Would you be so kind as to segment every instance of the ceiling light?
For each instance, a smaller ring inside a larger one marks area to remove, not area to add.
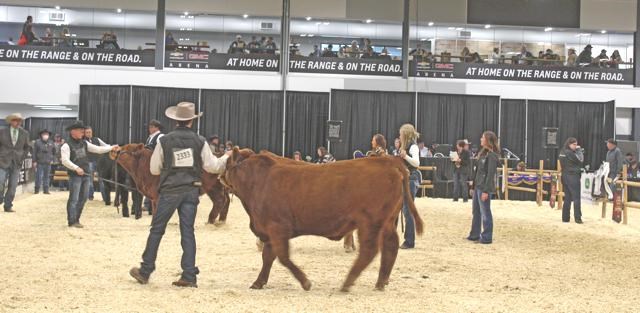
[[[321,25],[323,23],[319,22],[316,22],[316,25]]]
[[[429,21],[428,26],[433,26],[434,24],[434,22],[430,22]]]
[[[308,34],[308,37],[314,37],[314,34]]]
[[[190,12],[186,11],[184,13],[185,17],[187,15],[189,15],[189,13]]]
[[[448,30],[455,30],[455,27],[448,27]]]
[[[483,27],[486,29],[492,28],[491,27],[491,25],[489,24],[487,24]]]
[[[242,17],[246,19],[247,18],[250,16],[247,14],[243,14],[243,16]]]
[[[373,21],[371,19],[367,19],[366,21],[365,19],[365,23],[369,24],[370,23]]]
[[[312,19],[312,17],[308,16],[306,18],[307,21],[311,21]]]
[[[329,22],[323,22],[323,25],[328,25],[331,23]]]
[[[192,31],[192,28],[186,28],[187,31]]]
[[[601,34],[604,34],[608,32],[605,30],[601,30]]]
[[[427,39],[425,38],[421,38],[420,41],[427,41]]]
[[[55,8],[56,10],[60,10],[62,8],[58,5],[56,5]]]
[[[552,27],[548,27],[543,30],[546,32],[548,32],[553,30],[553,28]]]
[[[47,110],[64,111],[70,111],[73,109],[64,107],[61,108],[47,107],[46,107],[42,107],[39,109],[43,110]]]
[[[118,13],[122,13],[122,9],[121,8],[117,8],[116,11]]]
[[[300,34],[300,37],[305,37],[308,35],[306,34]]]
[[[459,31],[465,29],[462,27],[456,27],[458,28],[454,28]]]

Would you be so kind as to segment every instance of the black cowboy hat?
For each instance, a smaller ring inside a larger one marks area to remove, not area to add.
[[[88,126],[84,125],[83,121],[79,120],[76,121],[69,125],[65,128],[66,131],[70,131],[74,129],[86,129],[87,127]]]

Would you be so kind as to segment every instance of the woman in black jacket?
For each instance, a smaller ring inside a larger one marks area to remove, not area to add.
[[[471,230],[467,239],[476,242],[486,244],[492,243],[493,220],[490,205],[491,194],[496,193],[496,185],[495,180],[499,159],[499,149],[497,137],[492,131],[485,131],[480,139],[481,143],[482,149],[479,153],[475,173],[474,183],[475,187],[473,195],[473,213]]]
[[[566,140],[563,150],[559,156],[562,170],[562,182],[564,194],[564,199],[562,217],[562,221],[566,223],[570,222],[570,214],[571,204],[573,201],[574,207],[574,218],[576,223],[582,224],[581,215],[581,198],[580,189],[581,170],[583,166],[584,157],[578,145],[576,138],[571,137]]]

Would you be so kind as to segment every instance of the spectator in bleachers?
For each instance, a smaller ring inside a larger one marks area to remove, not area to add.
[[[104,32],[103,36],[99,45],[99,48],[112,50],[110,49],[120,49],[120,48],[117,42],[117,37],[112,29],[110,32]]]
[[[371,40],[369,38],[365,38],[364,40],[364,44],[362,48],[363,51],[365,51],[369,48],[372,48],[373,50],[373,47],[371,43]]]
[[[214,135],[209,138],[209,143],[212,153],[217,154],[219,154],[223,152],[224,151],[220,150],[220,140],[218,135]]]
[[[420,155],[418,155],[422,158],[428,157],[432,157],[433,155],[430,150],[430,149],[426,147],[423,139],[422,138],[418,138],[417,142],[419,150]]]
[[[313,47],[313,51],[309,54],[309,57],[320,57],[322,54],[320,49],[318,45],[314,45]]]
[[[225,152],[228,151],[232,151],[234,147],[234,145],[232,141],[226,141],[224,150]]]
[[[178,44],[178,43],[174,38],[172,33],[171,32],[167,32],[165,38],[165,42],[166,50],[174,50]]]
[[[256,36],[252,36],[252,38],[248,45],[247,44],[247,49],[248,49],[250,53],[259,53],[259,52],[261,48],[260,44],[258,41]]]
[[[419,42],[416,46],[416,48],[410,51],[409,54],[409,55],[414,57],[414,61],[415,60],[419,62],[424,62],[427,55],[428,54],[426,50],[422,48],[422,44],[420,43]]]
[[[590,44],[586,45],[584,49],[577,58],[577,64],[580,65],[589,65],[593,62],[592,53],[592,47]]]
[[[629,165],[634,161],[634,157],[632,153],[627,153],[625,156],[625,160],[623,161],[625,165]]]
[[[609,61],[608,63],[609,58],[606,53],[608,52],[604,49],[602,49],[600,54],[595,58],[594,59],[594,63],[597,63],[600,67],[604,67],[608,66]]]
[[[367,156],[375,155],[376,156],[384,156],[388,155],[387,148],[386,150],[387,145],[386,138],[381,134],[375,134],[372,139],[371,143],[372,147],[372,150],[367,153]]]
[[[58,47],[66,48],[70,48],[74,46],[73,45],[70,39],[71,36],[68,28],[64,27],[60,34],[61,39],[58,39],[56,43]]]
[[[390,61],[391,59],[391,55],[389,53],[387,48],[385,47],[384,47],[381,52],[378,56],[379,58],[384,59]]]
[[[296,161],[302,161],[300,162],[305,161],[302,158],[301,152],[299,151],[295,151],[293,155],[293,159]]]
[[[527,50],[526,46],[522,45],[521,50],[517,57],[518,61],[518,64],[525,65],[531,65],[531,61],[527,59],[529,59],[533,58],[533,55],[528,51]]]
[[[358,44],[356,40],[354,40],[351,42],[351,46],[350,46],[345,49],[345,53],[346,53],[348,57],[353,58],[358,58],[360,55],[360,51],[358,47]]]
[[[268,38],[263,48],[267,54],[275,54],[276,49],[277,51],[277,46],[273,39],[273,37],[268,37]]]
[[[42,39],[43,44],[48,46],[52,46],[53,44],[53,39],[52,39],[54,36],[52,31],[50,28],[46,28],[45,32],[45,36]]]
[[[468,63],[472,61],[472,59],[470,51],[468,48],[469,47],[464,47],[461,52],[460,57],[461,62],[463,62]]]
[[[26,24],[25,31],[23,31],[21,38],[18,44],[21,45],[30,45],[39,40],[39,39],[35,34],[33,30],[33,26],[30,22],[29,24]]]
[[[266,45],[267,39],[265,36],[262,36],[260,41],[259,43],[261,47],[264,47]]]
[[[346,48],[343,46],[342,45],[339,49],[339,51],[337,55],[338,58],[346,58],[348,57],[346,53]]]
[[[373,50],[373,48],[369,47],[361,57],[363,59],[370,59],[377,58],[377,56]]]
[[[333,50],[333,45],[331,44],[329,44],[327,48],[323,51],[321,56],[324,57],[337,57],[337,55]]]
[[[623,63],[623,61],[618,50],[614,50],[608,63],[609,67],[612,68],[619,68],[619,64],[622,63]]]
[[[631,164],[629,166],[627,172],[628,172],[628,176],[629,178],[633,178],[635,179],[640,178],[640,169],[637,160],[633,160]]]
[[[318,157],[315,162],[317,164],[322,164],[334,162],[336,161],[334,157],[325,149],[327,148],[320,146],[317,150]]]
[[[568,53],[566,61],[566,66],[570,66],[571,67],[576,66],[577,62],[577,55],[575,49],[576,48],[569,48],[568,51]]]
[[[229,54],[241,54],[245,53],[245,48],[246,44],[245,43],[242,39],[242,35],[237,35],[235,40],[231,43],[229,48],[228,51]]]
[[[492,52],[489,56],[487,64],[497,64],[501,61],[500,60],[499,48],[495,47],[494,47]]]
[[[394,143],[394,148],[392,152],[393,156],[399,156],[400,154],[400,149],[401,145],[400,138],[395,138]]]

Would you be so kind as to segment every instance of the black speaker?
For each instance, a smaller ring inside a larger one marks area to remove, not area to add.
[[[341,127],[343,122],[341,121],[334,120],[331,120],[327,121],[327,138],[328,140],[333,142],[338,141],[336,142],[341,142]]]
[[[543,127],[543,148],[557,148],[559,147],[557,135],[558,133],[558,128],[556,127]]]

